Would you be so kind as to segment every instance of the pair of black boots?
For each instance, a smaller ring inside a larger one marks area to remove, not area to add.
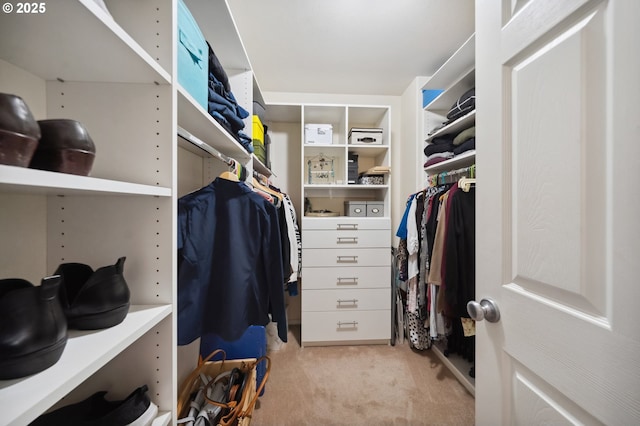
[[[67,342],[67,332],[69,328],[89,330],[107,328],[121,323],[128,313],[130,294],[123,272],[125,257],[121,257],[114,265],[102,267],[94,271],[90,266],[79,263],[65,263],[60,265],[52,276],[43,279],[40,286],[35,286],[27,280],[16,278],[0,280],[0,380],[15,379],[37,373],[55,364],[60,358]]]

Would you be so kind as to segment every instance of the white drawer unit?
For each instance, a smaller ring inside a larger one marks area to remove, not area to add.
[[[388,248],[389,230],[381,230],[359,229],[357,230],[309,230],[304,233],[304,238],[302,242],[303,249],[306,248],[356,248],[360,247],[371,248],[381,247]]]
[[[308,344],[341,344],[350,343],[388,343],[391,331],[391,310],[372,310],[370,311],[349,311],[302,312],[302,342]]]
[[[302,307],[303,311],[330,311],[332,310],[341,311],[382,310],[389,309],[390,289],[386,288],[381,289],[337,289],[315,290],[307,290],[302,301]]]
[[[303,249],[303,260],[302,262],[303,268],[310,267],[358,266],[371,266],[390,265],[390,248],[362,248],[358,249]]]
[[[366,288],[389,288],[390,284],[390,270],[388,266],[377,266],[373,267],[334,267],[330,268],[322,267],[304,268],[302,278],[304,283],[303,287],[305,290],[320,289],[343,289]]]
[[[347,217],[323,218],[318,218],[304,217],[302,221],[303,230],[337,230],[346,231],[372,229],[382,229],[391,230],[391,223],[390,218],[369,218]]]
[[[303,219],[302,244],[302,344],[325,345],[335,344],[388,343],[391,335],[391,267],[391,227],[389,218],[365,218],[340,217],[336,218]]]

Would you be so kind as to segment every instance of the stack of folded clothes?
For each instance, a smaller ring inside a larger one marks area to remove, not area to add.
[[[426,156],[425,168],[454,157],[454,152],[455,147],[453,143],[453,135],[445,135],[434,139],[425,147],[424,152]]]
[[[467,151],[475,149],[475,126],[464,130],[457,134],[453,140],[453,144],[455,147],[453,151],[454,155],[459,155]]]
[[[209,51],[209,71],[208,110],[209,114],[235,138],[245,149],[248,153],[253,153],[252,139],[242,132],[245,126],[243,120],[249,116],[249,112],[247,111],[238,104],[231,90],[227,74],[220,63],[211,46],[207,42]]]

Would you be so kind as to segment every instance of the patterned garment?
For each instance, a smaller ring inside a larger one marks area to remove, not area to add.
[[[424,321],[420,320],[416,314],[411,312],[407,312],[408,331],[409,337],[410,346],[416,349],[421,350],[429,349],[431,346],[431,341],[428,334],[428,329],[424,325]]]
[[[408,281],[408,260],[407,239],[400,239],[396,256],[398,269],[399,273],[399,279],[402,281]]]

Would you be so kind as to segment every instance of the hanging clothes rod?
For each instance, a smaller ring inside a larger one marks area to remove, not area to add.
[[[477,177],[475,171],[477,166],[473,165],[468,167],[432,175],[428,177],[428,182],[430,186],[435,186],[444,184],[457,182],[460,178],[464,177],[471,178]]]
[[[258,179],[259,182],[265,185],[268,185],[269,183],[269,178],[266,176],[254,170],[253,173],[253,177],[257,179]]]
[[[233,166],[238,163],[232,158],[226,156],[215,149],[187,131],[181,127],[178,126],[177,134],[186,141],[209,154],[213,157],[218,159],[230,166]]]

